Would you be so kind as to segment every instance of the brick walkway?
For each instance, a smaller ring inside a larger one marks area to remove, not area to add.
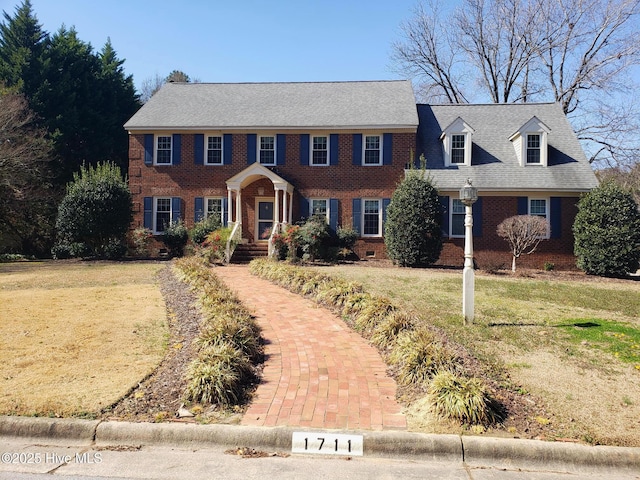
[[[250,274],[247,266],[230,265],[216,268],[215,273],[229,286],[256,317],[267,343],[265,347],[266,358],[262,381],[242,421],[243,425],[260,426],[294,426],[333,429],[406,429],[406,419],[395,399],[396,385],[393,379],[386,375],[386,366],[375,348],[353,331],[338,317],[313,302]]]

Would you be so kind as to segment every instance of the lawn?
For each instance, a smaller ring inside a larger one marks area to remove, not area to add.
[[[0,414],[60,416],[93,416],[122,397],[157,366],[164,355],[167,331],[164,303],[154,278],[159,268],[158,263],[130,262],[47,262],[0,263]]]
[[[344,265],[320,268],[323,272],[335,274],[362,283],[367,291],[384,296],[417,313],[422,321],[442,328],[450,338],[463,345],[495,373],[496,378],[531,396],[532,400],[543,404],[549,415],[538,420],[550,424],[555,436],[597,443],[640,446],[640,281],[609,280],[577,275],[536,273],[526,276],[476,274],[476,316],[474,324],[466,327],[462,323],[461,306],[462,272],[425,269],[378,268],[369,266]]]

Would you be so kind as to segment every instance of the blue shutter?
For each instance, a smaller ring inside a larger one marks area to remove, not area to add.
[[[472,208],[473,218],[473,233],[472,233],[474,237],[478,237],[482,236],[482,197],[479,197],[477,201],[473,204]]]
[[[352,149],[353,155],[352,161],[353,165],[362,165],[362,134],[353,134],[352,139],[353,137],[353,145]]]
[[[257,134],[247,134],[247,164],[252,164],[256,162]]]
[[[392,165],[393,150],[393,146],[392,142],[393,136],[391,133],[384,133],[383,136],[383,165]]]
[[[361,236],[361,220],[362,208],[361,203],[362,203],[360,198],[354,198],[352,202],[352,215],[353,229]]]
[[[442,211],[441,222],[442,235],[448,238],[450,229],[449,226],[449,204],[450,196],[439,196]]]
[[[202,197],[196,197],[194,203],[194,213],[195,211],[194,220],[196,222],[198,222],[204,219],[204,198]]]
[[[551,230],[550,234],[550,238],[561,238],[562,233],[561,208],[562,201],[561,197],[550,197],[550,226]]]
[[[387,215],[387,209],[392,199],[388,198],[383,198],[382,201],[382,213],[383,233],[385,227]]]
[[[284,165],[286,156],[286,134],[276,134],[276,165]]]
[[[143,227],[153,231],[153,197],[144,197],[143,204],[144,213],[143,218]]]
[[[527,215],[529,211],[528,202],[528,197],[517,197],[517,214],[520,215]]]
[[[337,231],[338,221],[338,199],[333,198],[329,200],[329,210],[330,208],[329,217],[329,225],[332,230]]]
[[[144,134],[144,161],[145,165],[153,165],[154,143],[154,134]]]
[[[300,218],[308,218],[312,215],[310,215],[310,210],[309,201],[306,197],[301,197],[300,200]]]
[[[194,161],[195,165],[204,165],[204,134],[194,134]]]
[[[182,215],[181,210],[181,198],[177,197],[172,197],[171,202],[172,217],[171,220],[172,222],[176,222],[181,219]]]
[[[222,226],[226,228],[228,221],[228,198],[224,197],[222,199]]]
[[[173,134],[172,139],[172,151],[173,149],[172,158],[172,165],[179,165],[181,162],[181,134]]]
[[[310,151],[310,134],[300,134],[300,165],[309,165]]]
[[[228,165],[232,164],[233,142],[232,134],[223,134],[223,164]]]
[[[338,165],[339,157],[339,134],[330,134],[330,141],[329,164],[332,165]]]

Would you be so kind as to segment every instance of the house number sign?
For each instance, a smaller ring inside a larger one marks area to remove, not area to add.
[[[323,432],[294,432],[292,435],[292,453],[339,455],[363,456],[363,435],[334,434]]]

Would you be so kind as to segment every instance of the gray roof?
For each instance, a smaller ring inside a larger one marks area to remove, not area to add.
[[[177,129],[237,129],[352,128],[356,127],[375,128],[391,128],[416,127],[418,123],[415,99],[410,81],[366,81],[358,82],[276,83],[167,83],[123,126],[128,130]]]
[[[597,179],[571,126],[559,104],[552,103],[534,104],[486,104],[418,105],[420,124],[418,131],[418,154],[424,153],[427,160],[427,168],[437,188],[441,190],[459,190],[468,178],[472,179],[480,194],[484,191],[498,191],[541,190],[561,192],[587,191],[598,185]],[[535,116],[551,130],[548,136],[548,166],[520,166],[510,136]],[[441,134],[458,116],[475,130],[472,136],[472,165],[445,167],[442,142],[439,138]]]

